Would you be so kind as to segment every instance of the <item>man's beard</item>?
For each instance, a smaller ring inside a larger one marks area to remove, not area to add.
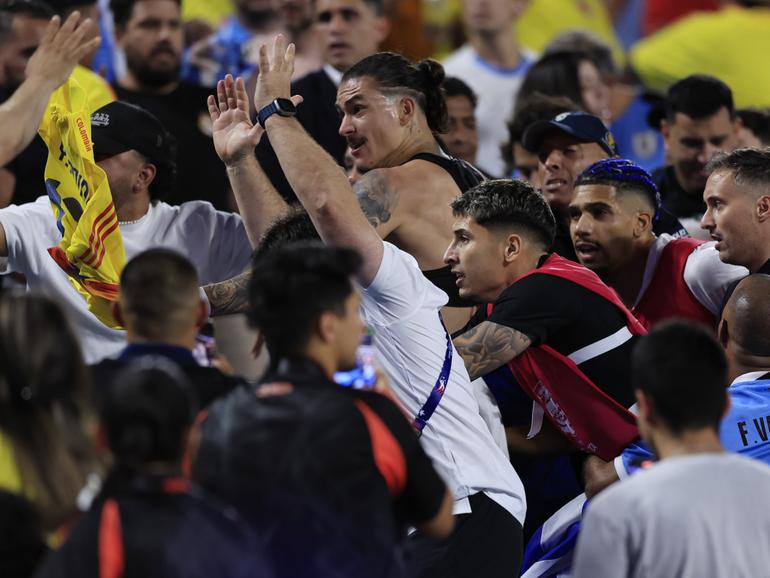
[[[159,69],[154,68],[147,64],[146,60],[142,58],[132,56],[126,53],[127,67],[136,78],[142,86],[149,88],[159,88],[170,83],[180,80],[181,64],[181,59],[176,62],[176,64],[169,68]]]

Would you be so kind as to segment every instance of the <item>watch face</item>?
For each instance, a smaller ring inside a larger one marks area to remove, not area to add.
[[[287,116],[296,114],[296,108],[292,101],[288,99],[282,98],[278,98],[274,101],[276,105],[278,110],[278,114],[283,116]]]

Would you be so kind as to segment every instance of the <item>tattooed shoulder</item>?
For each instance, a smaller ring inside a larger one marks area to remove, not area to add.
[[[359,179],[354,187],[360,205],[364,213],[372,225],[376,228],[390,221],[398,200],[399,194],[389,186],[386,172],[382,169],[376,169],[368,172]]]

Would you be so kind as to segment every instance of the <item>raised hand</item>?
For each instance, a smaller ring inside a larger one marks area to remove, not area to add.
[[[215,149],[221,160],[228,166],[234,165],[254,154],[254,150],[259,142],[264,131],[260,125],[252,123],[249,113],[249,104],[244,82],[240,76],[235,81],[229,73],[225,78],[217,83],[217,95],[208,97],[207,103],[212,122],[213,138]]]
[[[59,16],[53,17],[47,27],[43,38],[39,46],[27,63],[26,72],[27,78],[37,78],[47,83],[56,88],[65,82],[78,62],[87,54],[97,48],[101,39],[97,37],[84,42],[84,36],[93,24],[91,20],[87,19],[79,23],[80,13],[75,10],[62,25]]]
[[[291,78],[294,70],[294,61],[295,45],[290,43],[287,47],[283,34],[278,34],[274,41],[271,53],[268,57],[268,48],[262,44],[259,49],[259,73],[254,98],[254,102],[257,112],[271,103],[277,98],[289,98]],[[291,99],[295,105],[302,101],[301,97],[296,96]]]

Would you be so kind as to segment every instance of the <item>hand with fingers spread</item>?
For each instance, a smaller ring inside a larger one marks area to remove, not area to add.
[[[229,167],[249,157],[254,155],[254,150],[259,142],[264,131],[260,125],[252,123],[249,113],[249,104],[244,82],[242,78],[233,79],[232,75],[228,75],[217,83],[217,96],[208,96],[208,107],[212,122],[213,138],[215,149],[221,160]]]
[[[89,18],[79,23],[80,15],[76,10],[62,23],[58,16],[53,17],[48,25],[41,43],[29,60],[26,69],[26,77],[33,81],[37,80],[49,85],[54,89],[65,82],[74,68],[83,57],[97,48],[100,42],[99,37],[84,41],[85,35],[94,24]]]
[[[254,102],[257,112],[270,104],[277,98],[290,98],[290,90],[291,80],[294,70],[294,60],[295,46],[291,43],[287,46],[283,35],[279,34],[275,38],[270,56],[266,45],[261,45],[259,51],[259,73],[254,98]],[[294,96],[290,100],[296,105],[302,102],[302,97]]]

